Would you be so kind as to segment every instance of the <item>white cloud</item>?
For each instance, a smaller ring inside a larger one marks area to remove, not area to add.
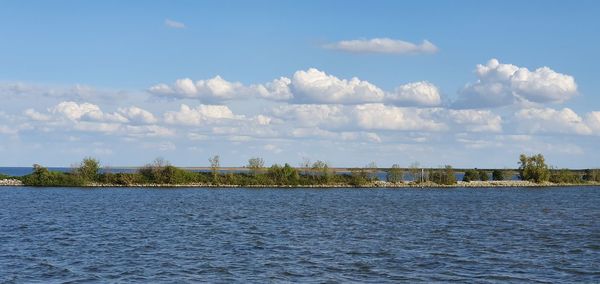
[[[421,82],[416,82],[398,86],[394,91],[386,95],[386,100],[396,105],[409,106],[439,106],[441,103],[441,99],[438,88],[434,85],[428,82],[423,81]]]
[[[347,40],[325,45],[326,48],[356,53],[374,53],[397,54],[409,54],[430,53],[434,53],[438,51],[437,47],[429,41],[425,40],[420,44],[417,44],[405,41],[386,38],[372,38],[374,39],[369,39]]]
[[[236,115],[225,105],[204,105],[202,104],[194,108],[189,107],[188,105],[182,104],[179,111],[169,111],[164,114],[164,118],[166,122],[172,124],[191,125],[195,125],[197,126],[209,123],[213,123],[225,120],[241,119],[244,117]]]
[[[127,118],[120,114],[116,113],[111,114],[102,112],[99,106],[94,104],[88,103],[83,103],[79,104],[71,101],[62,102],[54,107],[50,108],[50,113],[60,115],[70,120],[77,121],[81,120],[85,121],[108,122],[128,122]]]
[[[394,91],[387,93],[375,85],[355,77],[348,79],[339,78],[314,68],[296,71],[291,78],[283,77],[278,78],[264,84],[245,85],[239,82],[230,82],[219,76],[206,80],[194,81],[188,78],[178,79],[171,85],[162,83],[152,86],[147,90],[152,94],[165,97],[184,99],[197,99],[204,102],[215,103],[241,99],[259,98],[276,101],[290,101],[296,103],[325,104],[357,104],[383,102],[388,102],[401,106],[437,106],[441,104],[441,98],[439,90],[434,84],[425,81],[410,83],[398,86]]]
[[[470,132],[502,132],[502,119],[499,115],[495,114],[488,110],[448,110],[448,115],[451,121],[452,121],[456,124],[457,128],[464,128]]]
[[[236,99],[246,99],[255,97],[273,100],[286,100],[292,97],[289,87],[290,79],[283,77],[274,80],[264,85],[261,84],[246,86],[239,82],[231,82],[226,80],[219,76],[216,76],[210,79],[194,81],[188,78],[179,79],[172,85],[168,85],[163,83],[152,86],[147,90],[153,94],[168,97],[186,99],[184,98],[197,99],[208,102],[218,102]]]
[[[263,85],[256,85],[255,87],[258,91],[260,97],[267,99],[276,100],[288,100],[293,98],[293,95],[290,89],[291,80],[286,77],[281,77]]]
[[[4,125],[0,125],[0,134],[10,135],[18,133],[18,130]]]
[[[573,77],[568,75],[558,73],[547,67],[542,67],[533,71],[510,64],[502,64],[496,59],[492,59],[485,65],[478,65],[476,69],[476,74],[478,79],[475,83],[467,84],[460,94],[455,106],[468,108],[487,107],[495,107],[519,103],[558,103],[563,102],[571,98],[577,94],[577,86]]]
[[[384,96],[384,92],[376,86],[366,81],[363,81],[355,77],[351,78],[350,80],[340,79],[332,75],[327,74],[314,68],[311,68],[306,71],[297,71],[293,76],[291,83],[295,99],[300,102],[319,103],[356,103],[379,102],[383,100]]]
[[[119,110],[118,111],[130,121],[139,123],[144,124],[150,124],[155,123],[158,121],[156,117],[151,113],[150,112],[145,110],[138,107],[132,106],[133,107],[123,108],[119,108]]]
[[[186,25],[184,23],[168,19],[165,19],[164,23],[166,27],[177,29],[182,29],[186,28]]]
[[[33,109],[30,108],[30,109],[25,110],[24,113],[27,117],[35,121],[48,121],[52,119],[53,118],[49,115],[41,113],[38,112]]]
[[[600,135],[600,111],[589,112],[585,117],[585,122],[588,127],[598,135]]]
[[[272,144],[266,144],[263,148],[268,151],[272,152],[276,154],[278,154],[282,152],[282,149],[276,145]]]
[[[101,90],[88,86],[80,84],[76,84],[71,86],[53,86],[16,82],[8,83],[0,83],[0,97],[3,97],[11,99],[29,98],[38,99],[42,96],[47,98],[64,99],[79,101],[112,101],[125,99],[128,95],[126,92],[121,91]]]
[[[363,129],[376,130],[403,130],[439,131],[447,128],[443,123],[435,121],[430,115],[437,110],[429,109],[404,108],[382,105],[384,104],[366,104],[364,105],[358,105],[353,108],[352,112],[357,125]]]
[[[346,115],[343,106],[337,105],[326,105],[304,104],[300,104],[298,105],[284,105],[276,107],[272,110],[274,115],[286,121],[292,121],[302,127],[312,127],[320,125],[326,125],[329,127],[335,127],[349,123],[349,119]]]
[[[522,109],[515,114],[515,121],[518,125],[518,129],[527,133],[562,133],[588,135],[593,133],[591,129],[579,115],[569,108],[564,108],[561,110],[557,110],[549,108],[532,108],[530,109]],[[594,123],[594,115],[593,113],[589,115],[589,121],[593,127],[596,127]]]

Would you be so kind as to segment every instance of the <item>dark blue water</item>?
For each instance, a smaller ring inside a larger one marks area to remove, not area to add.
[[[0,283],[43,282],[213,282],[372,282],[481,282],[600,283],[600,188],[497,189],[393,190],[339,189],[331,190],[167,189],[65,189],[0,187]]]

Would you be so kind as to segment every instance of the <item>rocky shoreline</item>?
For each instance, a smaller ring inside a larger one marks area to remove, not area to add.
[[[108,184],[92,183],[83,187],[105,188],[124,187],[147,188],[169,187],[176,188],[268,188],[350,188],[354,187],[363,188],[459,188],[506,187],[545,187],[568,186],[599,186],[600,183],[566,184],[550,183],[551,182],[541,183],[535,183],[527,181],[477,181],[465,182],[459,181],[455,184],[451,185],[442,185],[430,182],[417,184],[410,182],[404,182],[394,183],[383,181],[377,181],[366,185],[356,186],[345,184],[306,185],[233,185],[193,184],[181,184],[177,185],[169,184],[132,184],[128,185],[114,184]],[[22,182],[16,179],[4,179],[0,181],[0,186],[24,186]]]

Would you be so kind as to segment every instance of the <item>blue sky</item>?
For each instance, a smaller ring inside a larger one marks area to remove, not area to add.
[[[26,166],[35,162],[59,166],[69,165],[91,154],[107,165],[141,165],[159,156],[181,166],[206,165],[209,155],[220,154],[225,165],[244,165],[249,157],[262,156],[269,163],[298,163],[304,158],[329,161],[333,166],[360,166],[374,161],[382,167],[396,163],[406,166],[415,161],[428,166],[448,164],[463,167],[515,167],[518,153],[543,153],[556,167],[599,167],[596,146],[600,140],[600,84],[597,79],[600,21],[595,18],[600,10],[596,1],[276,1],[1,1],[0,16],[0,166]]]

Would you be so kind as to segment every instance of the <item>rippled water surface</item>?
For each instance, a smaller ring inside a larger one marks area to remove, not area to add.
[[[600,282],[600,188],[494,189],[395,190],[337,189],[333,190],[285,189],[64,189],[0,187],[0,282],[197,282],[373,282],[509,282]]]

